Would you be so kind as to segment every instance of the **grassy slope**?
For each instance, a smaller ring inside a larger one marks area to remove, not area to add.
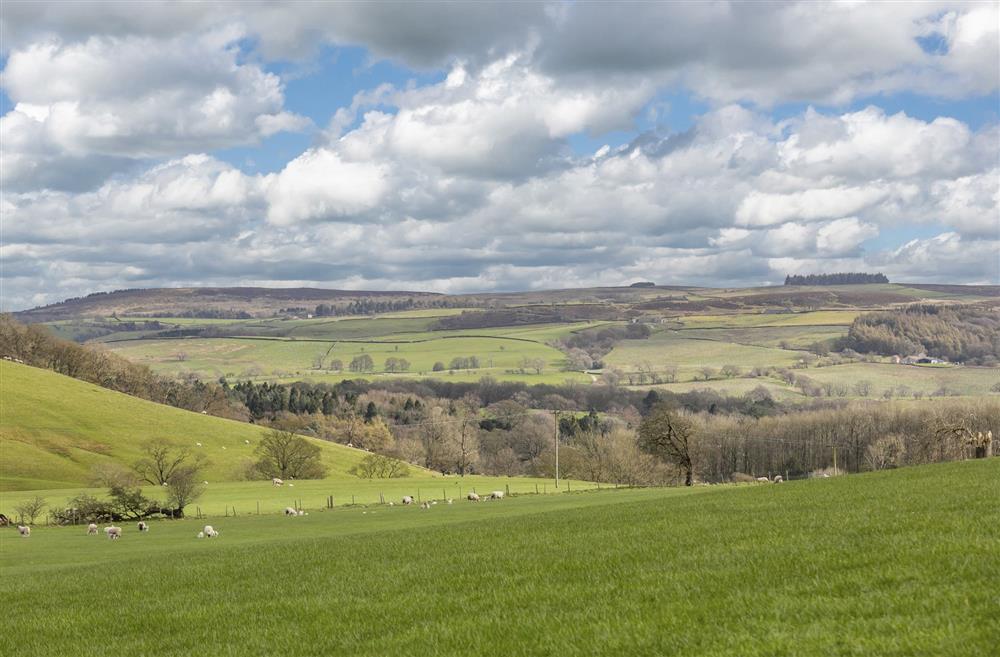
[[[0,652],[39,655],[105,655],[108,640],[134,654],[183,655],[202,650],[222,655],[579,655],[910,655],[978,657],[995,654],[998,636],[1000,521],[1000,458],[774,486],[607,492],[417,509],[341,509],[293,519],[266,516],[219,521],[220,539],[198,542],[196,521],[158,522],[147,536],[130,529],[119,543],[85,536],[81,528],[39,529],[26,541],[7,529],[0,534],[0,553],[9,604],[0,620]]]
[[[209,460],[205,478],[216,481],[233,480],[244,459],[250,457],[264,430],[256,426],[193,413],[114,392],[41,369],[0,360],[0,490],[47,488],[78,486],[86,482],[94,465],[106,461],[132,462],[140,456],[139,445],[146,439],[163,439],[195,447],[200,441]],[[365,453],[318,440],[333,476],[347,477],[347,470],[360,460]]]

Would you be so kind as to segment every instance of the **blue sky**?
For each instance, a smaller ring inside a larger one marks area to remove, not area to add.
[[[96,2],[84,13],[57,3],[12,2],[0,18],[3,216],[4,309],[20,308],[98,290],[168,285],[288,285],[462,292],[630,283],[634,280],[728,286],[779,283],[788,272],[883,270],[894,280],[1000,284],[1000,129],[998,7],[993,2],[861,4],[445,3],[187,5],[149,2],[140,17],[120,3]]]

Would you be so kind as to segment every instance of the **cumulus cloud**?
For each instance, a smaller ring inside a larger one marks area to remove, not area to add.
[[[995,276],[998,229],[997,170],[983,167],[980,133],[958,123],[938,165],[901,167],[898,147],[933,129],[936,123],[866,111],[865,131],[897,131],[880,158],[876,147],[866,146],[868,165],[885,173],[878,183],[862,184],[860,176],[837,160],[851,157],[856,117],[809,111],[780,124],[740,107],[723,107],[706,115],[686,134],[645,135],[619,148],[603,148],[591,158],[566,157],[561,167],[543,169],[524,179],[464,174],[434,150],[404,151],[394,146],[394,129],[404,112],[377,112],[347,132],[307,151],[277,174],[250,176],[205,154],[178,158],[130,178],[112,180],[91,193],[34,192],[6,198],[8,294],[25,304],[41,280],[51,296],[97,288],[210,281],[216,284],[258,282],[461,291],[627,283],[640,277],[666,283],[740,284],[774,282],[788,272],[879,269],[897,279],[986,281]],[[887,249],[867,247],[885,226],[895,228],[913,219],[950,227],[941,236]],[[469,100],[434,90],[421,98],[435,107]],[[402,95],[397,99],[410,113],[421,114],[420,98]],[[42,261],[60,263],[49,269],[38,266]],[[819,158],[818,151],[843,155]]]
[[[82,42],[65,42],[55,39],[33,43],[9,53],[2,80],[3,90],[16,105],[3,119],[4,154],[3,185],[18,191],[41,188],[82,189],[129,162],[255,142],[278,131],[303,129],[309,122],[285,109],[281,79],[253,64],[241,63],[234,42],[241,34],[225,30],[156,41],[147,37],[92,37]]]
[[[974,128],[948,115],[928,120],[871,106],[856,111],[806,110],[778,119],[765,110],[769,104],[802,100],[822,105],[903,90],[946,99],[997,93],[997,9],[994,3],[831,4],[645,3],[624,6],[595,3],[319,3],[289,7],[267,3],[148,3],[140,13],[120,4],[68,3],[14,3],[0,17],[7,58],[1,82],[13,108],[1,119],[4,307],[21,307],[101,289],[180,284],[284,284],[463,291],[617,284],[648,278],[663,283],[741,284],[774,282],[788,273],[878,268],[897,279],[996,282],[1000,216],[1000,127]],[[283,80],[271,68],[274,58],[307,58],[323,44],[363,46],[373,60],[386,57],[411,68],[438,68],[440,82],[382,85],[358,92],[350,106],[329,108],[330,122],[304,152],[293,153],[275,174],[247,175],[212,152],[308,126],[286,103]],[[710,101],[685,132],[645,132],[622,146],[609,145],[581,154],[577,136],[636,131],[636,120],[664,89],[686,89]],[[912,223],[933,227],[938,236],[882,246]]]

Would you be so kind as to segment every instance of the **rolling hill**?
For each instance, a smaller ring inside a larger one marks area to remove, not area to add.
[[[208,458],[205,478],[216,481],[234,481],[266,429],[257,426],[190,412],[132,397],[45,370],[0,360],[0,490],[78,487],[87,484],[93,467],[103,462],[131,463],[140,456],[139,445],[147,439],[162,439],[195,447],[200,442]],[[364,456],[365,452],[317,439],[331,477],[349,478],[347,471]]]

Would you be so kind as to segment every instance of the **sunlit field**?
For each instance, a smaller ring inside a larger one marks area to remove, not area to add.
[[[0,649],[5,655],[106,655],[110,646],[136,654],[170,656],[206,652],[224,655],[544,655],[577,654],[652,655],[920,655],[978,657],[994,655],[1000,624],[997,618],[1000,538],[1000,458],[785,484],[605,491],[435,505],[430,508],[374,506],[311,510],[308,516],[244,515],[209,519],[221,535],[212,539],[195,538],[205,520],[159,521],[144,535],[126,523],[121,541],[86,535],[83,527],[37,528],[25,539],[12,530],[0,531],[0,557],[5,583],[5,612],[0,618]],[[46,630],[24,632],[41,621]]]

